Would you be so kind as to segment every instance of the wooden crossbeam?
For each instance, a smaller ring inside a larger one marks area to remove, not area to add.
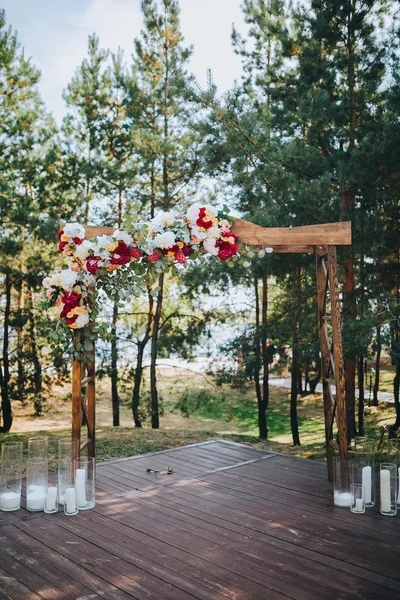
[[[270,247],[277,253],[308,253],[315,252],[316,246],[320,247],[319,250],[326,253],[326,245],[351,245],[351,222],[341,222],[319,225],[314,225],[289,228],[265,228],[242,219],[235,219],[231,229],[240,239],[244,243],[259,249]],[[89,239],[102,235],[111,235],[116,228],[97,226],[85,226],[85,238]],[[60,224],[62,229],[64,224]]]

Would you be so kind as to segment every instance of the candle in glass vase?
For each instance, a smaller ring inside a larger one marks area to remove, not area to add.
[[[20,507],[20,503],[21,495],[15,492],[10,491],[8,492],[4,492],[0,494],[0,507],[3,511],[7,511],[18,510]]]
[[[80,468],[76,470],[75,480],[76,492],[76,497],[77,507],[81,508],[85,507],[87,502],[86,497],[86,470]]]
[[[33,511],[37,511],[44,510],[46,501],[46,492],[44,488],[40,486],[31,486],[35,488],[33,491],[31,487],[29,493],[27,494],[26,505],[27,510]]]
[[[391,493],[390,486],[390,471],[386,469],[380,470],[380,484],[381,506],[381,512],[389,513],[391,510]]]
[[[71,487],[70,488],[66,488],[65,493],[65,508],[67,513],[72,513],[76,512],[76,497],[75,488]]]
[[[364,499],[365,504],[367,505],[371,504],[371,495],[372,473],[372,469],[370,465],[363,467],[362,472],[362,484]]]

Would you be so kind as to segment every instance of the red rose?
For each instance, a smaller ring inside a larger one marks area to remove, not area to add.
[[[150,262],[154,263],[156,262],[161,258],[157,251],[155,251],[152,253],[147,257]]]
[[[220,259],[224,261],[229,259],[232,255],[229,249],[226,249],[224,248],[219,251],[218,256]]]
[[[123,265],[128,263],[130,259],[130,251],[125,242],[119,242],[117,247],[114,251],[110,263],[114,265]]]
[[[137,259],[141,258],[143,254],[142,253],[140,249],[136,248],[130,248],[129,250],[130,256],[131,256],[136,259]]]
[[[67,244],[67,242],[60,242],[58,246],[59,252],[63,252],[63,251]]]
[[[182,249],[183,254],[186,256],[186,257],[190,255],[191,249],[189,245],[185,244]]]
[[[82,244],[83,240],[82,239],[78,237],[74,237],[73,240],[76,245],[78,245]]]
[[[64,306],[60,314],[61,317],[65,317],[72,309],[78,307],[81,301],[81,294],[74,292],[66,292],[61,299]]]
[[[64,230],[60,230],[58,233],[58,239],[60,240],[62,235],[64,234]]]
[[[177,261],[181,264],[185,264],[186,262],[186,257],[182,250],[179,250],[175,253],[175,257]]]
[[[95,275],[98,270],[103,266],[99,264],[99,261],[101,261],[101,257],[99,257],[94,256],[86,260],[86,268],[88,272],[94,275]]]

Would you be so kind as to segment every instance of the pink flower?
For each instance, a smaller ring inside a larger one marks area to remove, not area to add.
[[[142,257],[142,251],[137,248],[131,248],[130,247],[129,252],[132,258],[138,259]]]
[[[175,254],[175,257],[177,261],[181,264],[185,264],[186,262],[186,257],[183,251],[182,250],[178,250]]]
[[[155,251],[149,255],[147,256],[148,260],[153,263],[157,262],[160,258],[160,255]]]

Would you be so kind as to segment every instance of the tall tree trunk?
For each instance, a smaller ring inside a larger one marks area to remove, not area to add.
[[[118,392],[118,358],[117,335],[118,305],[118,296],[116,296],[114,300],[113,309],[113,314],[111,328],[111,392],[112,402],[113,426],[115,427],[120,425],[119,397]]]
[[[258,278],[255,276],[254,282],[256,319],[256,323],[254,341],[255,362],[254,377],[258,410],[258,417],[259,435],[261,439],[267,439],[268,431],[266,418],[260,381],[261,361],[260,332],[260,302],[258,284]]]
[[[353,24],[355,17],[355,5],[353,0],[348,18],[346,47],[348,63],[347,70],[347,81],[349,104],[350,111],[349,116],[349,137],[348,150],[349,154],[355,149],[356,140],[357,109],[355,91],[356,85],[355,62],[355,52],[353,34]],[[355,387],[356,363],[354,359],[345,358],[345,387],[347,418],[347,425],[348,439],[349,443],[356,433],[355,420]],[[344,320],[350,321],[356,317],[354,267],[351,249],[345,249],[344,265],[345,287]],[[341,210],[342,221],[350,219],[354,224],[355,192],[348,187],[345,181],[342,185]]]
[[[146,329],[144,336],[138,343],[138,348],[135,373],[134,378],[134,385],[132,399],[132,409],[135,426],[141,428],[142,426],[139,412],[140,394],[143,372],[143,365],[144,351],[152,333],[152,327],[154,315],[153,311],[154,307],[154,299],[149,290],[148,295],[148,317]]]
[[[153,324],[151,343],[151,357],[150,374],[151,396],[151,410],[152,412],[151,417],[152,429],[159,429],[159,406],[158,401],[157,378],[156,369],[157,351],[158,335],[162,308],[164,276],[163,272],[159,276],[158,284],[159,286],[159,290],[157,296],[157,301]]]
[[[299,352],[299,333],[301,304],[301,284],[302,268],[300,267],[297,272],[297,298],[294,319],[294,325],[292,343],[292,363],[290,407],[290,418],[293,443],[296,446],[300,446],[300,441],[298,424],[297,407],[298,386],[299,378],[299,362],[298,358]]]
[[[17,393],[19,401],[25,401],[26,392],[25,394],[26,387],[26,376],[24,362],[24,335],[23,326],[18,326],[17,333]],[[20,317],[24,317],[25,301],[25,293],[24,284],[22,281],[18,291],[18,309]],[[21,264],[20,268],[23,273],[23,265]]]
[[[266,276],[262,280],[262,326],[261,345],[262,355],[263,377],[263,382],[262,409],[265,415],[265,421],[266,437],[268,437],[268,421],[266,412],[269,404],[269,364],[268,359],[267,336],[268,314],[268,280]]]
[[[364,417],[365,395],[365,391],[364,380],[365,376],[364,365],[364,357],[359,355],[358,360],[358,388],[359,392],[358,407],[358,436],[364,436]]]
[[[394,397],[394,403],[396,414],[396,419],[393,425],[390,426],[389,431],[389,437],[395,437],[396,433],[400,428],[400,399],[399,395],[400,391],[400,364],[396,364],[396,369],[393,387]]]
[[[30,305],[29,318],[29,324],[30,340],[32,361],[34,369],[33,381],[35,412],[37,416],[41,416],[42,412],[43,396],[43,385],[42,368],[39,348],[37,341],[35,295],[33,290],[29,287],[29,301]]]
[[[381,341],[381,327],[379,324],[376,331],[376,341],[377,347],[375,363],[375,375],[373,391],[373,395],[372,406],[378,406],[378,395],[380,380],[380,363],[382,346]]]
[[[3,425],[0,428],[0,433],[6,433],[11,430],[12,422],[12,414],[11,401],[9,395],[9,383],[10,379],[9,358],[9,333],[11,306],[11,293],[12,285],[10,273],[5,273],[5,305],[3,331],[3,356],[2,360],[3,364],[3,369],[0,368],[0,375],[1,397],[2,401],[1,408]]]

